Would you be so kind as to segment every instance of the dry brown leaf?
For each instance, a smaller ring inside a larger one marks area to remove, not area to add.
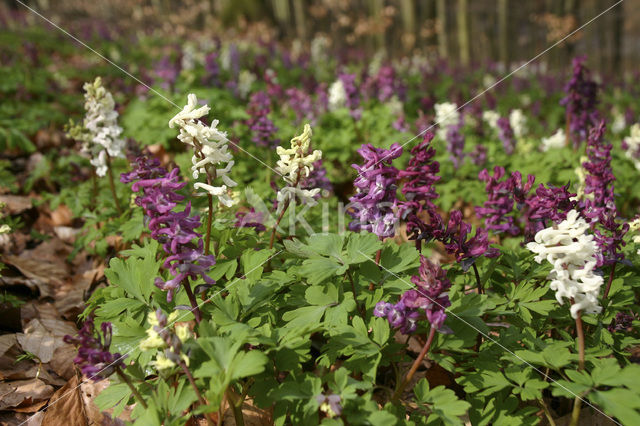
[[[66,380],[61,379],[56,375],[52,376],[48,371],[48,365],[42,364],[35,362],[25,360],[12,365],[10,369],[4,369],[0,370],[0,375],[6,381],[26,380],[30,379],[37,378],[49,385],[52,385],[57,387],[62,386],[66,383]]]
[[[50,217],[51,215],[52,224],[55,226],[67,226],[71,224],[73,218],[73,214],[69,208],[65,204],[60,204],[57,209],[51,212]]]
[[[32,289],[38,288],[41,298],[53,296],[54,286],[60,286],[67,275],[66,268],[58,264],[41,260],[28,258],[23,256],[26,252],[19,256],[6,256],[2,261],[18,269],[26,278],[26,280],[11,282],[4,280],[7,284],[23,284]]]
[[[94,382],[90,380],[83,380],[80,386],[80,391],[85,409],[85,414],[91,425],[92,424],[102,424],[107,423],[104,421],[105,417],[93,402],[94,398],[103,390],[108,386],[110,380],[106,379],[98,382]]]
[[[77,349],[73,345],[65,344],[54,351],[53,357],[50,363],[51,369],[59,376],[67,380],[76,374],[73,361],[77,354]]]
[[[36,402],[46,400],[53,394],[54,390],[52,386],[46,384],[41,380],[35,379],[17,381],[0,383],[0,410],[4,410],[21,406],[27,406],[32,405]]]
[[[14,334],[7,334],[3,335],[0,335],[0,357],[4,355],[9,349],[17,343],[16,335]]]
[[[17,339],[23,350],[30,352],[36,355],[42,363],[47,363],[51,361],[55,350],[65,344],[61,339],[66,335],[74,335],[78,332],[75,327],[69,323],[60,320],[46,319],[34,319],[29,322],[25,328],[24,333],[17,334]]]
[[[57,425],[78,426],[85,426],[89,424],[85,415],[84,403],[82,399],[78,385],[78,378],[74,375],[67,383],[67,384],[58,390],[51,398],[43,420],[42,425]]]
[[[243,405],[242,409],[244,420],[246,426],[266,426],[272,424],[269,420],[269,413],[265,410],[256,407],[251,399],[247,399]],[[236,425],[235,419],[231,410],[227,409],[224,414],[223,421],[224,419],[224,425]]]
[[[29,196],[7,195],[0,195],[0,203],[6,204],[5,211],[12,215],[18,214],[32,207],[32,202]]]

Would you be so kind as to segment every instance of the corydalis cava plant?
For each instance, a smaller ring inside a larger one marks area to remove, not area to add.
[[[280,214],[292,200],[298,199],[303,204],[307,204],[312,205],[316,204],[316,197],[320,192],[322,188],[303,188],[303,181],[309,177],[314,168],[314,163],[322,158],[322,152],[319,150],[311,150],[311,142],[312,130],[309,124],[305,124],[304,129],[302,134],[291,139],[291,148],[277,147],[276,151],[280,158],[277,163],[276,171],[281,174],[286,184],[277,194],[278,210]]]
[[[194,179],[198,179],[201,174],[205,174],[207,182],[195,182],[194,188],[203,190],[205,194],[217,197],[220,203],[228,207],[234,204],[234,200],[228,195],[228,188],[238,185],[228,176],[234,164],[233,157],[228,148],[228,141],[226,133],[217,129],[218,120],[213,120],[211,126],[207,126],[199,119],[209,114],[210,108],[207,104],[197,108],[198,102],[196,94],[188,94],[188,104],[168,122],[170,128],[177,126],[179,130],[178,140],[194,148],[194,154],[192,158],[192,171]],[[218,178],[222,180],[223,186],[214,186],[213,181]],[[221,168],[217,168],[221,165],[225,166]]]
[[[106,175],[108,171],[109,157],[124,157],[125,140],[121,138],[122,129],[118,124],[118,113],[115,109],[115,103],[111,93],[103,86],[101,78],[97,77],[93,83],[85,83],[83,87],[85,91],[85,103],[84,107],[86,112],[82,126],[70,126],[67,136],[83,142],[82,151],[91,157],[90,163],[96,168],[96,174],[101,177]]]
[[[539,263],[546,259],[553,267],[548,277],[551,281],[550,288],[556,292],[556,299],[562,305],[565,298],[572,300],[571,314],[574,319],[578,317],[579,311],[596,314],[602,310],[598,300],[599,289],[603,283],[603,277],[595,274],[596,258],[598,251],[593,235],[585,233],[590,228],[588,223],[580,216],[576,210],[572,210],[567,215],[567,219],[552,227],[541,230],[535,236],[535,242],[527,243],[527,248],[536,254],[535,261]]]

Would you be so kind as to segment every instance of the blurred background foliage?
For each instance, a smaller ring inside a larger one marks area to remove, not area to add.
[[[79,0],[20,0],[67,29],[74,30],[79,37],[96,34],[106,37],[137,36],[161,33],[177,41],[189,36],[234,36],[241,34],[265,42],[277,40],[291,43],[292,49],[300,49],[320,34],[329,40],[327,47],[338,55],[364,59],[380,51],[393,58],[417,53],[440,58],[463,65],[494,62],[507,69],[530,59],[619,1],[617,0],[317,0],[113,0],[98,2]],[[639,39],[640,0],[625,0],[593,22],[588,30],[578,32],[541,59],[550,69],[566,66],[567,58],[580,54],[589,54],[591,67],[604,73],[634,70],[640,61]],[[0,25],[9,27],[23,24],[10,13],[25,8],[14,0],[4,0],[1,4],[4,9]],[[23,19],[40,19],[32,14]]]

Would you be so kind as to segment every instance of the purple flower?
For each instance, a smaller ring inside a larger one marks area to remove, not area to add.
[[[332,192],[333,187],[330,181],[327,176],[327,171],[323,164],[322,159],[315,161],[312,165],[313,169],[308,176],[302,179],[301,184],[301,188],[310,190],[315,188],[319,188],[323,191],[318,192],[314,197],[316,200],[322,196],[322,192],[326,191],[328,193]]]
[[[235,214],[236,220],[234,226],[237,228],[245,227],[250,228],[255,228],[256,232],[266,231],[266,227],[264,225],[264,216],[263,212],[256,212],[253,207],[248,211],[240,211]]]
[[[451,305],[447,292],[452,285],[446,276],[446,272],[422,255],[420,261],[419,276],[412,276],[412,283],[417,287],[403,293],[398,303],[394,304],[382,301],[377,304],[373,312],[374,316],[387,319],[392,327],[397,329],[404,334],[410,334],[416,331],[421,309],[425,312],[426,318],[435,329],[440,329],[446,318],[445,309]]]
[[[401,299],[407,307],[424,309],[428,320],[433,328],[440,329],[446,317],[445,311],[451,304],[447,292],[452,285],[446,276],[446,272],[439,266],[433,263],[427,258],[421,255],[420,262],[419,275],[412,277],[411,281],[417,288],[417,290],[410,290],[404,293]]]
[[[587,136],[589,128],[597,124],[598,114],[596,107],[598,102],[597,95],[598,85],[591,78],[589,70],[584,64],[586,57],[577,57],[573,59],[573,73],[571,79],[565,86],[564,90],[566,95],[560,102],[561,105],[565,106],[569,132],[573,140],[574,146],[578,146]]]
[[[478,144],[474,148],[474,150],[469,153],[470,158],[474,165],[482,166],[486,163],[487,159],[487,148],[483,145]]]
[[[591,129],[588,139],[587,151],[588,161],[582,164],[587,172],[585,180],[585,198],[580,204],[585,216],[591,219],[597,218],[603,210],[607,208],[611,205],[615,205],[614,190],[614,185],[615,177],[613,174],[611,164],[611,153],[612,145],[604,143],[603,139],[605,130],[605,124],[603,119],[596,127]]]
[[[247,111],[249,118],[247,123],[253,135],[252,140],[256,145],[271,148],[278,146],[281,140],[275,138],[274,136],[278,129],[268,117],[271,107],[271,102],[269,96],[264,92],[260,91],[255,93],[251,96]]]
[[[186,278],[196,279],[201,278],[208,284],[212,285],[216,283],[206,273],[215,263],[215,258],[211,255],[204,255],[201,235],[194,230],[201,226],[200,216],[190,216],[192,204],[188,203],[183,211],[178,212],[172,211],[184,197],[176,192],[185,186],[186,182],[180,182],[177,168],[168,173],[158,164],[157,160],[151,160],[143,157],[136,159],[134,171],[121,175],[121,182],[134,182],[131,189],[135,192],[142,191],[142,195],[135,198],[135,203],[145,209],[145,214],[152,237],[161,243],[164,250],[168,255],[162,266],[168,269],[174,278],[166,281],[156,277],[155,283],[159,288],[168,291],[167,300],[171,301],[175,292]]]
[[[392,160],[399,157],[402,153],[402,149],[399,144],[394,143],[389,150],[374,147],[369,144],[364,144],[358,151],[365,161],[362,166],[352,165],[358,173],[358,177],[353,181],[357,193],[350,198],[352,206],[348,213],[355,219],[350,223],[349,228],[354,231],[366,231],[374,233],[381,238],[390,237],[395,234],[395,226],[397,222],[396,213],[398,202],[396,196],[398,170],[391,165]]]
[[[520,233],[520,228],[515,224],[515,219],[511,214],[516,203],[521,207],[525,201],[526,196],[530,190],[535,180],[534,175],[529,175],[526,182],[523,183],[521,174],[517,171],[512,173],[510,177],[502,181],[499,180],[505,176],[505,169],[497,165],[494,169],[494,175],[490,176],[487,170],[483,169],[479,174],[479,179],[486,182],[485,188],[488,198],[483,207],[476,207],[476,213],[485,219],[485,223],[486,229],[498,232],[505,232],[515,236]]]
[[[442,240],[448,253],[454,255],[457,261],[461,263],[463,270],[467,270],[476,259],[481,256],[490,257],[495,257],[499,254],[498,250],[489,246],[488,235],[487,231],[482,228],[476,228],[476,234],[472,237],[467,238],[471,230],[471,225],[463,221],[461,212],[455,209],[450,215],[448,223],[445,231]]]
[[[533,195],[525,200],[526,206],[525,218],[526,222],[525,231],[525,241],[533,241],[536,233],[546,227],[549,220],[553,223],[558,223],[566,219],[568,212],[576,208],[577,201],[571,199],[577,194],[569,192],[569,184],[561,187],[556,187],[549,185],[546,187],[541,183]]]
[[[156,77],[154,83],[159,85],[165,90],[170,90],[175,83],[180,72],[180,61],[172,62],[169,56],[164,56],[163,58],[154,64],[153,72]]]
[[[293,87],[286,90],[285,94],[289,108],[296,114],[296,125],[299,125],[303,122],[310,122],[311,124],[315,124],[316,120],[312,100],[310,96],[304,91],[297,88]]]
[[[342,412],[341,399],[339,395],[332,394],[326,395],[322,394],[315,397],[320,406],[320,410],[327,414],[327,416],[331,418],[335,416],[340,416]]]
[[[122,360],[126,357],[118,353],[110,353],[109,348],[111,343],[112,333],[111,323],[105,321],[101,325],[101,332],[95,329],[92,317],[88,318],[80,329],[77,337],[66,335],[63,339],[65,343],[73,344],[78,346],[78,354],[74,359],[74,363],[78,364],[83,374],[96,382],[108,377],[115,372],[116,368],[124,369],[126,367]]]
[[[202,84],[209,86],[218,86],[219,84],[220,67],[218,62],[219,54],[218,52],[210,52],[205,58],[205,62],[204,66],[205,74],[202,79]]]
[[[633,322],[636,318],[636,315],[630,310],[629,313],[617,312],[616,316],[608,327],[609,332],[628,331],[626,332],[632,331],[633,327]]]
[[[360,99],[358,90],[355,82],[356,76],[355,74],[341,73],[340,72],[339,77],[343,85],[347,97],[346,101],[346,105],[349,109],[351,115],[354,120],[359,120],[362,114],[362,110],[363,109],[359,108],[360,104]]]
[[[464,153],[463,153],[465,141],[464,135],[461,131],[462,125],[462,120],[457,124],[449,126],[446,132],[447,149],[450,154],[450,158],[453,164],[455,169],[459,168],[464,158]]]
[[[507,154],[510,155],[513,153],[516,145],[516,142],[513,130],[507,117],[502,117],[497,120],[498,132],[499,139],[500,139]]]
[[[395,95],[400,99],[404,99],[406,89],[402,86],[401,81],[396,78],[396,73],[393,67],[389,65],[386,65],[381,67],[376,75],[370,83],[376,91],[378,100],[381,102],[387,101]]]

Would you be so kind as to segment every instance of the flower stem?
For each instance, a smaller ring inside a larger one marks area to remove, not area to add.
[[[349,278],[351,285],[355,303],[363,319],[365,319],[366,313],[364,307],[360,306],[357,299],[357,294],[354,280],[353,279],[351,272],[348,268],[347,270],[347,277]]]
[[[281,212],[277,219],[272,231],[270,239],[269,248],[273,248],[273,247],[275,240],[276,231],[279,225],[282,220],[287,209],[289,205],[289,201],[288,199],[285,203]]]
[[[113,174],[111,166],[111,158],[107,151],[105,150],[106,155],[107,167],[108,174],[110,187],[118,214],[122,214],[122,209],[120,205],[118,197],[116,192]]]
[[[207,227],[205,241],[205,255],[209,255],[211,253],[210,246],[211,232],[213,217],[213,195],[209,193],[208,196],[208,212]],[[215,168],[211,171],[206,167],[207,184],[211,186],[213,183],[213,181],[216,177],[216,172]]]
[[[133,385],[129,379],[122,371],[119,367],[115,367],[115,371],[118,376],[121,380],[127,384],[135,398],[141,405],[143,408],[147,409],[148,407],[146,403],[135,387]]]
[[[539,398],[538,400],[540,403],[542,407],[546,417],[550,425],[551,426],[556,426],[556,424],[553,418],[549,409],[548,408],[546,403],[545,403],[543,398]]]
[[[483,287],[479,273],[478,269],[475,263],[475,261],[472,265],[474,271],[477,284],[478,295],[479,294],[484,294],[484,290]]]
[[[611,269],[609,277],[605,291],[603,297],[603,301],[607,298],[614,278],[615,273],[616,263],[615,263],[611,265]]]
[[[579,356],[579,364],[578,371],[584,370],[585,364],[585,348],[583,328],[583,324],[581,318],[581,311],[578,311],[576,322],[576,330],[578,342]],[[572,413],[570,426],[577,426],[579,421],[580,414],[581,408],[581,398],[578,396],[575,397]]]
[[[183,371],[187,377],[191,385],[195,392],[199,402],[202,407],[207,406],[207,402],[202,395],[191,373],[186,364],[183,360],[180,360],[179,364]],[[210,418],[208,414],[205,414],[204,416],[209,426],[214,426],[213,422]]]
[[[435,328],[432,326],[430,330],[428,338],[420,353],[414,362],[406,377],[396,389],[391,399],[392,401],[396,401],[402,394],[405,388],[411,381],[415,373],[420,365],[427,354],[432,343],[435,335]]]
[[[193,313],[194,313],[195,319],[198,324],[201,322],[202,318],[201,312],[197,303],[197,301],[191,289],[188,277],[184,279],[183,284],[188,297],[191,304]]]
[[[226,392],[227,399],[232,409],[236,425],[239,426],[244,426],[244,419],[242,410],[243,398],[235,394],[231,388],[228,388]]]

